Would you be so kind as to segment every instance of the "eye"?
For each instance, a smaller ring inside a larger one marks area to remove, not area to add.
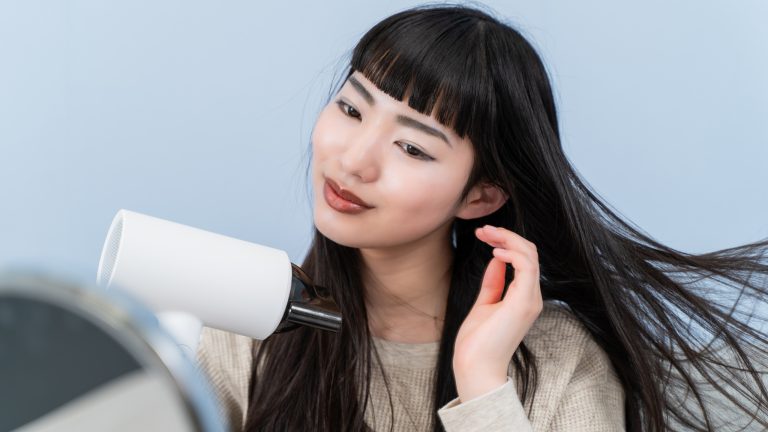
[[[423,152],[415,146],[411,144],[402,142],[396,142],[402,148],[405,153],[418,159],[430,161],[435,159]]]
[[[360,113],[354,108],[347,104],[341,100],[337,100],[336,103],[344,114],[349,117],[357,118],[359,119],[360,117]]]

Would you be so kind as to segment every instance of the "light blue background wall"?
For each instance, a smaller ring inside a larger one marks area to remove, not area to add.
[[[93,282],[102,243],[112,217],[122,207],[286,250],[298,262],[309,244],[311,205],[305,186],[305,154],[314,120],[348,51],[368,28],[384,17],[417,2],[324,1],[320,2],[190,1],[17,1],[0,1],[0,268],[21,266],[59,272],[87,282]],[[575,166],[591,185],[623,214],[664,243],[689,252],[703,252],[753,241],[768,235],[768,25],[768,3],[763,0],[667,2],[557,1],[489,1],[485,3],[529,35],[549,66],[557,93],[564,145]]]

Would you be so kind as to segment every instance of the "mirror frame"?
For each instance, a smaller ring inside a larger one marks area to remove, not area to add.
[[[208,379],[197,365],[161,326],[156,316],[138,301],[122,291],[100,289],[94,286],[71,282],[59,277],[34,273],[12,273],[7,271],[0,273],[0,297],[13,297],[40,301],[66,309],[95,325],[118,342],[148,371],[164,378],[173,389],[193,430],[200,432],[224,432],[229,427],[218,409],[218,402]]]

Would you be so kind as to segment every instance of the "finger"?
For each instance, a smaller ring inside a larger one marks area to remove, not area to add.
[[[500,247],[512,250],[518,250],[529,253],[535,256],[536,254],[536,246],[532,243],[513,231],[500,227],[495,227],[487,225],[482,228],[477,230],[478,239],[479,238],[495,247]]]
[[[504,288],[506,265],[501,259],[492,258],[486,268],[478,297],[475,304],[490,304],[497,303],[500,299]]]
[[[493,247],[502,247],[504,246],[502,242],[496,239],[491,238],[486,232],[483,228],[477,228],[475,232],[477,237],[482,241],[488,244]]]
[[[512,265],[515,270],[515,276],[511,284],[522,286],[523,292],[513,295],[523,301],[529,301],[540,295],[539,280],[539,271],[538,256],[535,245],[512,231],[503,228],[487,225],[476,230],[478,238],[494,246],[494,256]]]
[[[522,252],[497,248],[493,250],[493,255],[501,261],[510,263],[514,269],[514,278],[510,284],[510,288],[505,295],[505,301],[509,297],[514,297],[527,300],[540,296],[539,279],[539,270],[538,263],[531,260],[530,256]]]

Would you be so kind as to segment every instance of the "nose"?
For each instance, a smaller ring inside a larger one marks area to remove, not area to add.
[[[366,130],[361,129],[360,133],[350,135],[350,141],[340,159],[341,168],[346,174],[357,177],[363,182],[370,182],[374,180],[378,177],[380,170],[380,157],[384,148],[384,134],[377,132],[374,127]]]

